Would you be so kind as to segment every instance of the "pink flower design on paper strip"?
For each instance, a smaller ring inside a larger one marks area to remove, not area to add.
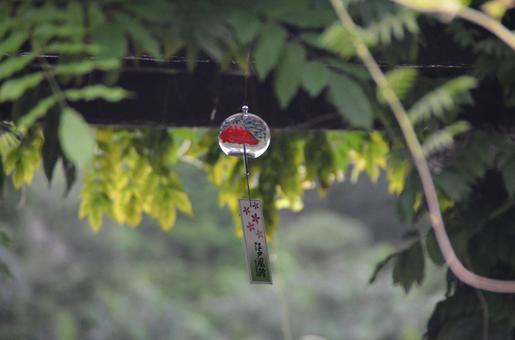
[[[251,215],[252,222],[257,223],[259,223],[260,217],[256,214],[258,213],[255,213]]]
[[[245,215],[248,215],[250,212],[250,207],[247,206],[243,208],[243,213],[244,211]]]
[[[247,224],[247,228],[250,232],[251,231],[255,230],[255,224],[250,222]]]
[[[260,239],[262,239],[264,235],[263,231],[257,230],[256,232],[256,236]]]

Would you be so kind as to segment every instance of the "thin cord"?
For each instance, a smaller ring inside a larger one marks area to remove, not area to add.
[[[246,106],[248,105],[248,86],[250,74],[250,49],[247,55],[247,61],[245,69],[244,78],[244,98],[243,105]]]
[[[243,148],[244,152],[243,156],[244,168],[246,179],[247,189],[249,203],[251,201],[251,197],[249,180],[250,172],[249,168],[247,155],[246,146],[247,145],[243,144]]]

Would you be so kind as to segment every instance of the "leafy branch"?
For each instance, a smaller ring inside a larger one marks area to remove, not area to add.
[[[515,293],[515,281],[496,280],[478,275],[468,270],[457,257],[445,228],[436,190],[427,161],[424,155],[424,151],[409,117],[400,100],[375,60],[366,44],[359,34],[359,30],[341,0],[330,0],[333,7],[343,28],[349,33],[349,37],[356,50],[357,55],[363,62],[393,113],[401,129],[421,180],[424,194],[428,207],[430,220],[440,249],[450,269],[460,280],[473,287],[489,291],[503,293]],[[447,2],[437,1],[443,6],[450,8]],[[414,1],[418,4],[426,2]],[[515,41],[513,47],[515,48]]]

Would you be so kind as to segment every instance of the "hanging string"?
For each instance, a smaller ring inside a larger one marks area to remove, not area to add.
[[[244,81],[244,97],[242,109],[243,115],[243,119],[244,121],[248,112],[248,86],[250,74],[250,50],[248,50],[245,68]],[[246,179],[248,199],[250,203],[251,197],[250,184],[249,175],[250,177],[250,172],[247,155],[246,144],[243,144],[243,158],[244,168]]]
[[[244,170],[246,178],[247,189],[248,197],[249,203],[251,199],[250,186],[249,182],[250,171],[248,161],[246,146],[246,144],[243,144],[243,158]],[[248,113],[248,108],[247,104],[242,106],[243,115],[243,119],[244,121]]]
[[[250,64],[250,49],[247,54],[244,77],[244,97],[243,104],[244,106],[248,106],[248,86],[250,74],[251,67]]]

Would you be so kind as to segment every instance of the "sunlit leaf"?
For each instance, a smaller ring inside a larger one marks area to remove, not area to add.
[[[30,127],[40,118],[46,115],[46,114],[53,106],[57,104],[57,100],[55,96],[49,96],[49,97],[42,99],[26,114],[21,117],[18,122],[18,130],[22,130],[26,129]]]
[[[386,74],[386,79],[390,87],[395,93],[399,99],[403,100],[411,89],[415,80],[417,74],[415,69],[411,68],[398,68],[392,71],[391,71]],[[378,88],[377,97],[381,102],[386,103],[385,93],[381,89],[383,88]]]
[[[88,164],[93,158],[96,148],[96,143],[94,139],[93,134],[89,127],[80,114],[69,107],[62,112],[59,127],[59,140],[63,151],[66,157],[78,167],[82,168]]]
[[[25,31],[20,31],[18,32],[13,33],[6,38],[1,41],[0,42],[0,58],[4,56],[5,54],[9,54],[18,52],[23,43],[27,40],[28,36],[28,35]]]
[[[11,57],[0,63],[0,80],[7,78],[26,67],[30,63],[33,61],[35,56],[32,54],[28,54],[20,56]]]
[[[119,87],[109,87],[102,85],[91,85],[78,89],[70,89],[65,91],[64,94],[67,99],[71,101],[78,101],[82,100],[89,101],[98,99],[102,99],[106,101],[113,102],[117,102],[127,97],[129,92]]]
[[[38,85],[43,79],[42,73],[33,73],[19,78],[8,80],[0,87],[0,102],[11,101],[19,98],[26,91]]]

